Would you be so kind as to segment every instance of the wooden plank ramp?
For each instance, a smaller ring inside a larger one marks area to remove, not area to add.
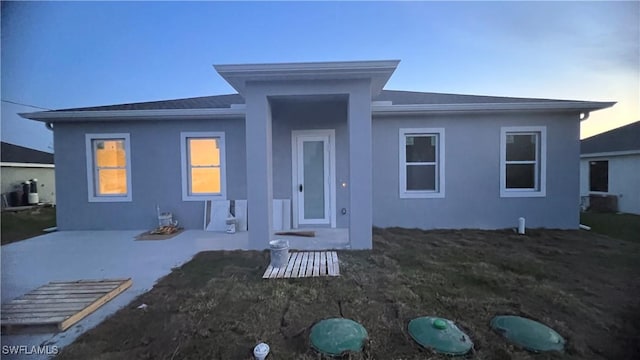
[[[64,331],[105,304],[133,285],[130,277],[126,279],[83,280],[63,282],[51,282],[1,306],[0,323],[2,333],[56,332]]]
[[[314,251],[312,252],[290,252],[286,266],[279,268],[275,268],[269,265],[265,271],[262,279],[287,278],[318,277],[327,276],[340,276],[338,257],[336,251]]]

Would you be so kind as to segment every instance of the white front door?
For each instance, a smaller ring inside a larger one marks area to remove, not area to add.
[[[334,130],[305,130],[305,131],[292,131],[292,163],[293,187],[294,227],[301,225],[328,225],[335,226],[335,202],[334,174],[335,170],[334,142],[335,134]]]

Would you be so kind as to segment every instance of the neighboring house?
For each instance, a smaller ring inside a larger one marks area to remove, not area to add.
[[[10,203],[12,199],[11,192],[17,190],[22,191],[22,185],[26,180],[37,179],[39,201],[45,203],[50,203],[55,204],[56,200],[55,193],[55,181],[54,154],[8,143],[2,141],[0,150],[1,164],[1,191],[7,198]]]
[[[21,116],[53,124],[57,158],[59,230],[92,229],[142,229],[157,226],[156,205],[174,213],[185,228],[202,229],[204,200],[248,200],[249,248],[266,248],[272,235],[273,199],[290,199],[293,228],[331,227],[348,229],[352,249],[372,247],[372,227],[445,228],[505,228],[517,226],[519,216],[527,218],[527,226],[573,229],[579,226],[579,135],[580,119],[592,111],[610,107],[613,103],[461,95],[382,90],[399,61],[337,62],[230,65],[214,66],[218,73],[237,90],[239,94],[28,113]]]
[[[580,170],[581,175],[580,188],[580,193],[584,202],[591,195],[615,196],[617,200],[617,210],[626,213],[640,214],[640,121],[639,121],[587,138],[581,141]]]

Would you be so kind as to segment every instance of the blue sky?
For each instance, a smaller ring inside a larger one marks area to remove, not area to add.
[[[303,2],[191,2],[2,2],[1,6],[1,51],[2,140],[51,151],[51,134],[42,124],[21,119],[15,113],[39,110],[6,102],[10,101],[52,109],[223,94],[234,91],[212,68],[212,64],[276,62],[388,59],[400,59],[401,63],[385,88],[421,91],[605,101],[619,101],[613,109],[596,112],[582,126],[582,138],[640,119],[640,2],[634,2]]]

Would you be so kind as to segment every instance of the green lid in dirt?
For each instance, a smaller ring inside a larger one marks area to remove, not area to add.
[[[339,356],[346,352],[361,352],[368,337],[366,329],[359,323],[349,319],[343,318],[332,318],[320,321],[313,326],[310,333],[310,342],[312,347],[324,355],[335,356]]]
[[[549,327],[536,321],[518,316],[508,316],[497,316],[492,319],[491,323],[491,327],[510,341],[528,350],[536,352],[555,351],[562,351],[564,348],[565,340],[555,331]]]
[[[463,355],[469,352],[473,346],[471,339],[454,324],[451,320],[434,317],[420,317],[410,321],[408,327],[408,331],[412,338],[421,346],[432,350],[438,353],[450,355]]]

